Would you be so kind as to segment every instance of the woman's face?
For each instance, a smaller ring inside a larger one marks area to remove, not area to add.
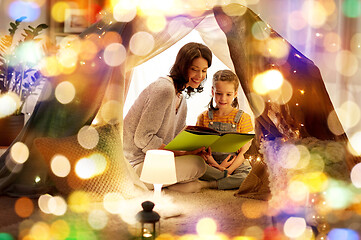
[[[207,74],[208,64],[207,60],[201,57],[200,57],[193,60],[191,65],[188,70],[188,82],[186,85],[186,87],[190,87],[189,86],[195,89],[199,86],[201,82],[205,79]]]

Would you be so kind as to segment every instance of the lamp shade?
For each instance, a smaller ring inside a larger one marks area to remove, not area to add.
[[[147,150],[141,174],[140,179],[141,181],[152,184],[173,184],[177,182],[176,175],[174,153],[170,151],[164,150]]]

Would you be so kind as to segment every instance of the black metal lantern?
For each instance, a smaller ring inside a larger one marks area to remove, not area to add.
[[[160,228],[160,224],[159,222],[160,216],[157,212],[153,211],[154,205],[154,203],[150,201],[146,201],[141,204],[143,209],[143,210],[139,212],[136,214],[136,218],[139,222],[141,226],[140,227],[140,235],[142,240],[145,239],[150,239],[155,240],[156,238],[159,234]]]

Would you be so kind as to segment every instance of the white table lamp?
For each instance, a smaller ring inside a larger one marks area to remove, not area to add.
[[[174,153],[170,151],[166,150],[147,150],[141,174],[140,179],[141,181],[155,185],[154,186],[154,197],[160,197],[162,185],[167,184],[167,185],[177,183],[175,166]]]

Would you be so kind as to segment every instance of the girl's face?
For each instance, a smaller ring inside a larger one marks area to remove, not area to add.
[[[208,64],[207,60],[201,57],[200,57],[193,60],[191,66],[189,67],[187,75],[188,75],[188,82],[185,87],[189,87],[189,86],[195,89],[199,86],[201,82],[205,79],[207,74]]]
[[[232,103],[234,99],[237,95],[237,91],[235,91],[235,87],[233,82],[225,81],[218,81],[212,89],[212,95],[215,101],[217,109],[227,109],[231,108]]]

